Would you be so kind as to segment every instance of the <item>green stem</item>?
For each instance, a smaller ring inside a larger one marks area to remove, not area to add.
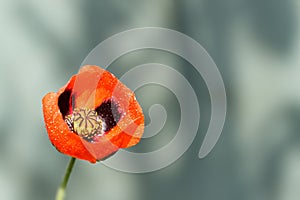
[[[56,200],[64,200],[66,188],[69,178],[73,168],[74,164],[76,160],[77,159],[72,157],[69,162],[68,166],[66,170],[65,175],[62,182],[61,183],[61,184],[57,191],[56,196]]]

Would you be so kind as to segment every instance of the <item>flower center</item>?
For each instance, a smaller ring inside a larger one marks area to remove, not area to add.
[[[98,115],[96,111],[86,108],[75,108],[72,114],[65,116],[65,120],[70,129],[70,130],[75,132],[84,139],[88,141],[92,141],[94,136],[98,135],[103,135],[104,133],[104,124],[102,118]]]

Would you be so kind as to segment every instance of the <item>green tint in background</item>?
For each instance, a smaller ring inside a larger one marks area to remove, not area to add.
[[[198,160],[198,152],[210,119],[210,101],[208,91],[201,77],[195,73],[190,64],[175,55],[166,52],[151,50],[144,50],[130,53],[119,58],[108,69],[119,77],[131,68],[137,65],[150,62],[157,62],[171,66],[181,72],[186,77],[197,92],[201,114],[200,128],[192,145],[182,157],[170,166],[156,172],[145,174],[127,174],[110,169],[99,163],[93,165],[83,161],[77,162],[67,190],[67,199],[148,200],[159,199],[220,200],[295,200],[300,198],[300,94],[299,90],[300,80],[300,39],[299,34],[300,2],[295,0],[280,1],[270,0],[261,1],[246,0],[158,1],[21,1],[0,1],[0,67],[0,106],[0,199],[18,200],[28,199],[32,200],[53,199],[67,164],[68,157],[57,152],[48,139],[44,126],[41,105],[41,99],[47,92],[56,91],[66,83],[72,74],[77,73],[81,63],[88,53],[100,42],[114,34],[133,28],[151,26],[165,27],[179,31],[198,41],[209,53],[219,68],[225,84],[228,101],[228,111],[224,129],[219,141],[211,153],[202,160]],[[179,105],[174,95],[165,88],[155,85],[150,85],[139,89],[136,93],[144,111],[147,123],[149,123],[148,109],[152,104],[161,103],[169,114],[165,126],[157,136],[143,141],[130,150],[140,152],[151,151],[161,147],[173,138],[176,132],[180,118]]]

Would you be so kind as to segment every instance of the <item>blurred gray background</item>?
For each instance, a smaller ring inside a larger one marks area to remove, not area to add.
[[[19,200],[54,199],[55,193],[67,165],[68,157],[57,152],[48,139],[42,116],[41,99],[47,92],[56,91],[67,82],[71,75],[76,73],[86,55],[100,42],[112,35],[133,28],[151,26],[165,27],[179,31],[195,39],[207,50],[217,65],[224,80],[228,101],[228,112],[222,136],[214,149],[205,159],[199,160],[197,155],[209,122],[210,114],[210,99],[205,84],[188,63],[177,56],[166,52],[151,50],[137,51],[121,57],[108,68],[118,77],[136,65],[151,62],[163,63],[173,67],[181,72],[190,82],[197,93],[201,110],[201,119],[199,131],[192,145],[182,157],[170,166],[156,172],[144,174],[126,174],[111,169],[99,163],[93,165],[84,161],[77,161],[67,189],[67,199],[151,200],[155,199],[224,200],[295,200],[300,198],[300,94],[299,90],[300,78],[300,2],[296,0],[279,1],[275,0],[244,0],[154,1],[74,1],[2,0],[0,4],[0,64],[1,68],[0,79],[1,94],[0,99],[0,199]],[[149,123],[148,109],[152,104],[159,103],[165,107],[168,113],[167,123],[158,135],[150,139],[144,140],[131,150],[144,152],[159,148],[172,139],[177,130],[180,117],[178,102],[172,93],[165,88],[155,85],[150,85],[139,89],[136,93]]]

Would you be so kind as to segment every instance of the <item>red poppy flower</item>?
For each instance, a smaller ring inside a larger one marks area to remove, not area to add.
[[[144,118],[141,107],[136,100],[134,93],[117,79],[114,75],[107,71],[96,66],[83,66],[78,74],[73,76],[65,86],[56,93],[51,92],[44,96],[42,101],[43,107],[44,119],[49,138],[52,143],[61,153],[80,159],[87,160],[94,163],[114,153],[120,148],[126,148],[134,145],[138,143],[144,130]]]

